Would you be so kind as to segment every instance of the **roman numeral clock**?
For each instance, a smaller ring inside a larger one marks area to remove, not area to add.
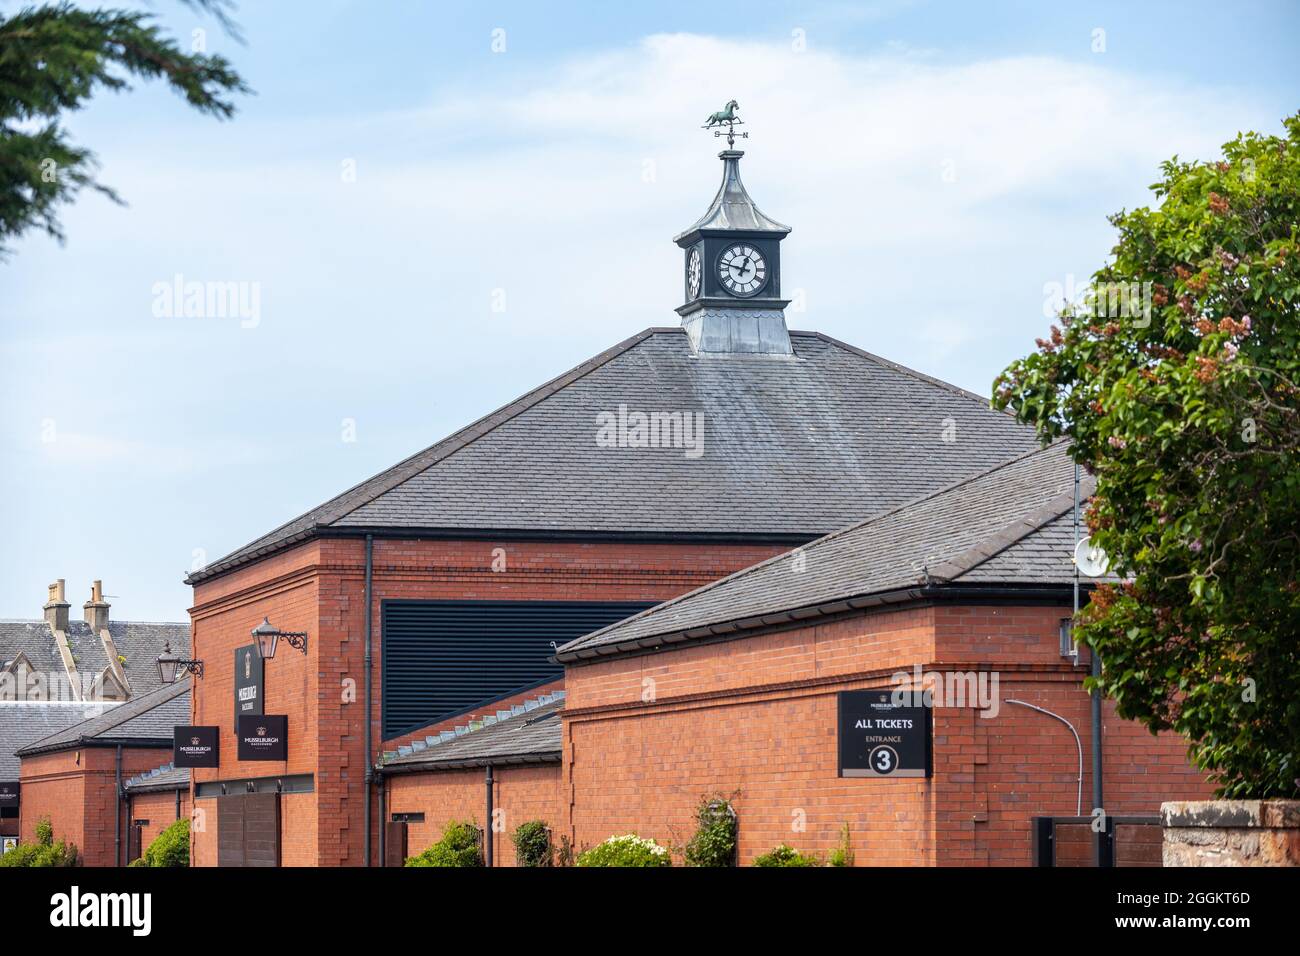
[[[677,310],[697,352],[739,352],[787,354],[791,352],[783,311],[789,301],[780,297],[780,243],[792,230],[762,213],[748,194],[740,178],[739,162],[744,152],[733,148],[735,137],[749,135],[734,129],[743,122],[736,116],[737,104],[733,99],[723,110],[711,115],[704,126],[727,138],[729,147],[718,154],[723,164],[722,184],[705,214],[673,240],[684,252],[685,303]]]

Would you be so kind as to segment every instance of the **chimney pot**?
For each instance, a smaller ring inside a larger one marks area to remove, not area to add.
[[[48,599],[44,607],[44,618],[54,630],[67,631],[70,605],[65,598],[65,579],[59,579],[48,586]]]
[[[98,632],[108,626],[110,605],[103,600],[102,585],[102,580],[95,580],[92,585],[91,598],[83,606],[84,619],[94,632]]]

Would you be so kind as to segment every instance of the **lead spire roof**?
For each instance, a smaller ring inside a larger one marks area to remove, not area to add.
[[[706,213],[691,226],[674,238],[674,242],[679,242],[697,232],[704,230],[724,230],[774,233],[784,235],[790,232],[791,228],[765,215],[756,205],[747,192],[740,178],[739,161],[745,152],[739,150],[727,149],[718,154],[724,165],[723,179],[719,189]]]

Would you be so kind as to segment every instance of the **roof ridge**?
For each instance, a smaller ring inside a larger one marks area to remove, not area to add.
[[[252,548],[251,555],[257,553],[255,546],[262,542],[268,546],[290,542],[297,533],[284,539],[274,540],[278,534],[318,512],[325,512],[320,520],[313,521],[306,530],[331,524],[455,453],[558,392],[562,388],[584,377],[658,333],[679,330],[652,326],[627,338],[470,423],[431,445],[386,468],[229,553],[212,564],[186,576],[185,583],[196,583],[224,569],[232,557]],[[337,508],[330,514],[327,509],[373,483],[375,490],[349,506]]]
[[[952,491],[1034,455],[1040,454],[1057,445],[1067,442],[1067,438],[1061,438],[1045,446],[1016,455],[984,471],[958,480],[944,487],[924,494],[855,523],[731,573],[662,603],[582,636],[558,649],[558,653],[573,645],[575,650],[604,633],[681,603],[685,600],[756,572],[789,556],[798,551],[807,551],[824,543],[865,527],[929,500]]]

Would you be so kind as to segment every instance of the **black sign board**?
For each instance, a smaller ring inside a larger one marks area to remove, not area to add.
[[[849,691],[839,693],[839,777],[930,777],[931,771],[932,709],[922,705],[918,694],[915,700],[910,692],[899,693],[903,703],[894,704],[894,691]]]
[[[0,808],[7,808],[19,806],[20,800],[20,783],[16,781],[8,781],[4,782],[0,782]]]
[[[174,730],[173,753],[173,765],[178,768],[209,768],[219,766],[219,726],[175,726]]]
[[[269,761],[283,761],[287,759],[287,715],[244,715],[239,717],[237,734],[239,760]]]
[[[241,717],[247,715],[259,715],[264,713],[263,687],[264,663],[253,644],[235,649],[234,675],[236,732],[238,729],[238,722]]]

